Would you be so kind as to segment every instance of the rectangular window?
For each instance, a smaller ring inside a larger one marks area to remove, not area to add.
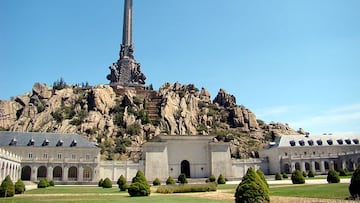
[[[33,157],[32,153],[29,153],[28,155],[28,159],[29,157],[30,159]]]
[[[86,160],[90,160],[90,155],[88,154],[86,154]]]
[[[76,155],[74,154],[72,154],[71,158],[74,159],[76,159]]]
[[[43,156],[44,159],[47,159],[48,158],[48,154],[46,153],[44,153]]]
[[[60,159],[62,158],[62,154],[60,153],[58,153],[57,158]]]

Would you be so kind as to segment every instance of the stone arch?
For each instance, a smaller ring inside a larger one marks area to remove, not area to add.
[[[333,164],[334,170],[338,171],[339,169],[339,165],[337,161],[334,161]]]
[[[63,172],[62,173],[62,168],[60,166],[56,166],[53,170],[53,179],[58,181],[62,180]]]
[[[183,160],[181,163],[181,173],[186,175],[187,179],[188,178],[192,177],[190,175],[190,162],[186,160]]]
[[[320,171],[320,166],[319,162],[315,162],[315,171]]]
[[[311,169],[311,167],[310,163],[306,162],[305,163],[305,171],[310,171]]]
[[[286,173],[290,173],[290,165],[287,163],[286,162],[283,166],[283,172]]]
[[[301,163],[297,162],[295,164],[295,170],[301,170],[300,164]]]
[[[77,167],[73,166],[69,168],[68,171],[68,180],[71,181],[77,181],[78,175],[78,171]]]
[[[37,178],[40,179],[48,177],[47,176],[47,168],[44,166],[40,166],[37,171]]]
[[[21,180],[30,181],[31,179],[31,167],[29,166],[24,166],[21,170]]]
[[[83,174],[83,180],[86,181],[92,181],[92,170],[93,172],[92,168],[87,166],[88,167],[84,167]]]

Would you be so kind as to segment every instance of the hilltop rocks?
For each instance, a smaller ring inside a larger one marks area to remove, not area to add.
[[[226,107],[230,107],[236,105],[236,100],[235,96],[230,94],[226,93],[226,91],[222,89],[220,89],[217,95],[213,101],[213,103],[216,103],[220,105],[221,106]]]
[[[212,102],[210,92],[204,88],[198,89],[192,84],[186,85],[166,83],[157,91],[148,90],[141,88],[134,88],[112,87],[108,85],[100,85],[93,87],[87,87],[65,85],[60,88],[52,88],[40,83],[35,83],[31,93],[21,95],[10,101],[0,101],[0,130],[76,133],[86,136],[89,140],[98,142],[102,152],[102,157],[108,159],[116,159],[137,158],[141,157],[141,147],[143,143],[159,135],[210,135],[216,137],[216,142],[230,142],[232,156],[238,158],[253,156],[267,142],[273,137],[285,134],[298,134],[286,124],[276,123],[267,124],[263,122],[259,124],[255,114],[245,107],[237,105],[235,96],[227,93],[222,88]],[[303,129],[298,133],[304,133]]]

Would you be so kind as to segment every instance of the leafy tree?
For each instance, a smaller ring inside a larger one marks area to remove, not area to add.
[[[178,181],[180,184],[184,184],[188,183],[186,176],[184,173],[180,174],[178,177]]]
[[[166,185],[172,185],[176,184],[175,180],[170,176],[169,176],[166,181]]]
[[[15,194],[21,194],[25,192],[25,186],[22,180],[20,178],[15,184]]]
[[[121,191],[126,191],[126,190],[128,187],[126,178],[122,175],[121,175],[118,180],[117,183],[120,190]]]
[[[269,193],[269,191],[267,187],[253,168],[250,167],[247,171],[246,175],[243,177],[241,183],[237,186],[235,194],[235,202],[237,203],[254,202],[261,202],[265,203],[270,202]]]
[[[259,169],[256,171],[257,174],[267,187],[268,189],[269,187],[269,186],[266,180],[264,173]]]
[[[360,164],[354,172],[351,178],[351,181],[349,187],[349,191],[351,195],[354,199],[359,199],[360,197]]]
[[[157,178],[153,181],[153,185],[156,186],[161,185],[161,182],[159,178]]]
[[[143,173],[139,170],[136,175],[132,180],[132,184],[129,186],[128,191],[129,195],[133,197],[134,196],[149,196],[150,194],[150,186],[147,181]]]
[[[308,174],[306,175],[310,178],[316,177],[315,176],[315,174],[313,170],[309,170]]]
[[[2,181],[2,183],[0,187],[0,197],[13,197],[15,193],[15,187],[9,175]]]
[[[53,89],[56,90],[60,90],[66,88],[67,85],[63,78],[61,77],[60,79],[54,82],[53,83]]]
[[[327,178],[327,182],[330,183],[339,183],[340,181],[339,175],[338,174],[335,170],[331,169],[328,171]]]
[[[275,175],[275,180],[282,180],[282,176],[278,171]]]
[[[296,170],[296,171],[292,173],[291,179],[293,184],[304,184],[305,182],[305,178],[300,170]]]
[[[217,183],[220,184],[226,184],[226,180],[222,174],[220,174],[217,180]]]

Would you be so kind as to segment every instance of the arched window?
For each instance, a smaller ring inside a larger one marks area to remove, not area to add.
[[[92,181],[92,168],[88,167],[85,167],[83,173],[83,180],[86,181]]]
[[[68,180],[73,181],[77,181],[78,176],[78,172],[77,167],[73,166],[69,168],[68,173]]]
[[[29,166],[24,166],[21,171],[21,180],[30,181],[31,179],[31,167]]]
[[[37,175],[38,180],[39,179],[46,178],[47,176],[47,168],[45,166],[41,166],[38,168]]]
[[[62,173],[62,168],[60,166],[56,166],[53,170],[53,178],[54,180],[61,181],[62,179],[63,174]]]

